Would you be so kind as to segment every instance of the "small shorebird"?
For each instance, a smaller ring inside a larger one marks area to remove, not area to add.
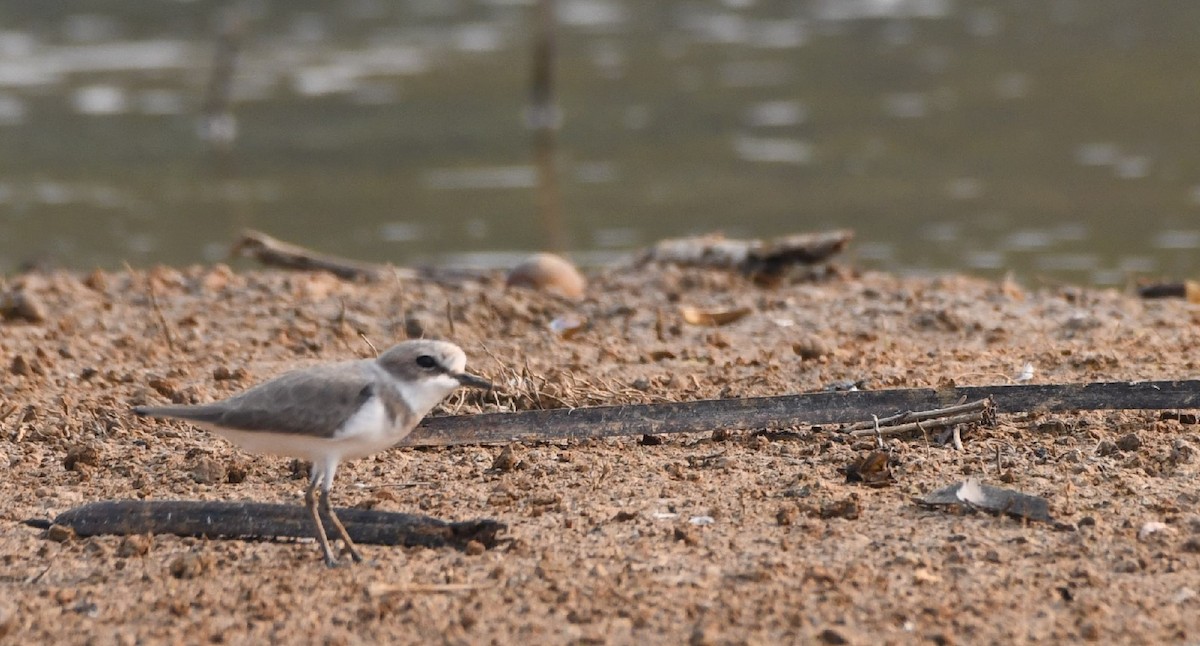
[[[252,452],[288,456],[312,461],[312,472],[304,497],[328,566],[337,565],[320,516],[326,513],[354,562],[363,560],[349,535],[329,504],[329,494],[340,460],[361,458],[392,446],[407,436],[424,416],[459,386],[490,388],[490,382],[465,371],[465,352],[450,342],[411,339],[394,346],[376,358],[319,365],[287,373],[226,399],[209,404],[168,406],[139,406],[132,409],[140,416],[176,418],[193,422]]]

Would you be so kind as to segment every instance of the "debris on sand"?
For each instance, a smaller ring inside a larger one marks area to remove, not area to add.
[[[851,463],[839,469],[846,479],[846,483],[861,483],[873,487],[883,487],[891,484],[895,481],[890,468],[891,456],[883,451],[872,451],[859,457]]]
[[[310,536],[308,511],[303,506],[246,502],[163,500],[111,500],[86,504],[61,513],[54,520],[30,519],[24,524],[48,530],[46,538],[61,541],[60,536],[172,534],[182,536],[217,538],[306,538]],[[498,534],[507,528],[504,524],[490,519],[450,522],[426,516],[355,508],[337,510],[353,540],[362,544],[465,548],[468,542],[477,541],[489,548],[499,543]]]
[[[0,291],[0,318],[7,321],[18,320],[30,323],[41,323],[47,319],[46,308],[38,298],[34,295],[22,290],[14,290],[10,291]]]
[[[1138,294],[1142,299],[1182,298],[1192,303],[1200,303],[1200,283],[1190,280],[1181,282],[1167,283],[1155,283],[1139,285],[1137,289]]]
[[[1052,523],[1053,519],[1049,514],[1048,501],[1044,498],[979,483],[976,479],[971,478],[962,482],[933,491],[920,500],[921,504],[933,507],[954,506],[983,510],[995,513],[1003,513],[1018,518]]]
[[[684,305],[679,308],[683,320],[690,325],[703,326],[721,326],[738,321],[751,313],[750,308],[740,308],[729,310],[703,310],[692,306]]]
[[[567,314],[553,319],[548,326],[552,332],[560,338],[566,340],[570,340],[589,327],[587,318],[572,314]]]
[[[835,230],[826,232],[794,234],[766,240],[750,240],[728,239],[719,234],[662,240],[642,253],[638,259],[639,264],[654,263],[704,267],[739,271],[760,281],[770,283],[776,281],[792,267],[811,267],[822,263],[844,250],[855,235],[851,230]]]
[[[520,263],[509,272],[506,281],[507,285],[548,292],[574,300],[581,299],[585,295],[587,283],[585,278],[571,262],[560,256],[549,253],[536,253]]]

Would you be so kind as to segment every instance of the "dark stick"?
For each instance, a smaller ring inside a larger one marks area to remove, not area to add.
[[[299,270],[324,270],[346,280],[378,281],[393,273],[404,275],[411,273],[406,270],[392,269],[385,266],[355,261],[321,253],[278,240],[262,232],[251,230],[245,230],[233,246],[232,254],[252,257],[264,265]]]
[[[997,413],[1048,412],[1083,410],[1154,410],[1200,408],[1200,381],[1121,382],[931,388],[818,393],[767,397],[545,410],[427,418],[402,444],[415,446],[503,443],[519,440],[539,441],[740,429],[775,429],[808,424],[850,423],[870,418],[871,414],[885,414],[950,406],[967,401],[992,398]]]
[[[53,524],[69,527],[79,536],[150,534],[169,534],[198,537],[267,538],[308,538],[313,536],[312,521],[303,507],[295,505],[215,501],[165,501],[121,500],[95,502],[68,510],[54,519]],[[336,511],[354,542],[366,544],[465,548],[469,542],[476,541],[489,548],[497,545],[497,534],[507,527],[492,519],[450,522],[419,515],[339,507]],[[37,527],[47,527],[50,521],[30,520],[25,523]],[[340,538],[335,534],[329,534],[332,539]]]

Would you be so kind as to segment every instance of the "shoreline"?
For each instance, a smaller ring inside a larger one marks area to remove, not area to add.
[[[349,284],[328,275],[212,266],[108,272],[57,271],[9,277],[7,286],[35,296],[44,311],[41,322],[0,321],[0,452],[9,468],[0,633],[22,640],[185,641],[328,638],[348,643],[367,641],[723,642],[1012,641],[1023,639],[1184,642],[1200,636],[1196,575],[1200,567],[1199,427],[1144,411],[1002,415],[995,427],[967,431],[961,451],[919,439],[887,439],[896,482],[877,488],[847,482],[839,472],[874,442],[831,442],[802,428],[786,439],[735,429],[723,434],[683,434],[649,446],[634,438],[514,445],[502,461],[503,446],[398,449],[345,465],[335,505],[427,514],[449,520],[489,516],[509,525],[508,544],[482,553],[368,546],[364,565],[327,571],[308,544],[153,537],[95,537],[57,543],[18,523],[90,501],[127,498],[296,502],[304,483],[289,460],[247,455],[194,426],[134,420],[130,405],[168,401],[203,401],[232,393],[301,363],[360,357],[409,335],[450,338],[466,349],[470,366],[499,384],[493,398],[452,397],[443,414],[792,394],[850,381],[868,389],[1008,383],[1032,365],[1031,383],[1186,379],[1200,372],[1187,350],[1198,346],[1200,309],[1181,300],[1145,301],[1113,289],[1062,287],[1037,289],[965,276],[902,278],[876,272],[839,272],[817,282],[784,282],[768,289],[730,272],[657,266],[590,272],[587,296],[578,301],[506,286],[499,271],[454,287],[415,279]],[[911,499],[968,477],[1046,497],[1054,517],[1070,530],[981,514],[958,515],[916,507]],[[724,325],[700,325],[682,307],[710,315],[749,310]],[[550,326],[564,315],[584,320],[568,338]],[[372,595],[382,583],[419,592]]]

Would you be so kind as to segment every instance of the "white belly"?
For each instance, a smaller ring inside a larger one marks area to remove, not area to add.
[[[389,448],[405,437],[412,428],[397,428],[390,423],[383,405],[377,397],[371,397],[332,437],[323,437],[263,431],[246,431],[209,427],[211,431],[224,437],[233,443],[250,452],[293,457],[315,462],[324,461],[330,459],[339,460],[361,458]]]

